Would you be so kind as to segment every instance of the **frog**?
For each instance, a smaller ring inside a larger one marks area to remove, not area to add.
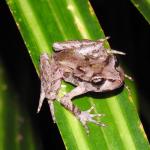
[[[123,86],[124,82],[125,74],[117,59],[116,54],[125,55],[125,53],[105,47],[105,41],[109,38],[107,37],[103,39],[93,40],[86,39],[80,40],[71,40],[59,42],[55,42],[52,47],[55,52],[50,56],[46,53],[41,54],[40,59],[40,68],[41,90],[39,104],[37,112],[39,112],[45,98],[47,99],[52,116],[55,123],[54,106],[54,101],[57,100],[58,96],[61,86],[61,82],[64,81],[70,83],[76,87],[71,91],[67,93],[62,97],[60,98],[59,103],[65,108],[71,112],[81,123],[85,128],[87,133],[89,133],[88,125],[87,124],[91,122],[99,126],[107,126],[101,122],[96,120],[95,118],[104,116],[104,114],[95,113],[97,114],[91,113],[95,106],[92,107],[85,111],[80,110],[77,106],[72,103],[72,99],[76,97],[84,94],[89,92],[104,93],[115,90]]]

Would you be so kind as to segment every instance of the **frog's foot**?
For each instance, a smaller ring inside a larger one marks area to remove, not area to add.
[[[101,126],[105,127],[106,125],[92,118],[97,117],[101,117],[106,115],[102,114],[93,114],[89,113],[94,109],[94,106],[92,106],[89,110],[85,111],[82,111],[80,115],[78,117],[83,126],[85,127],[87,134],[89,134],[89,130],[87,124],[89,122],[91,122],[99,126]]]

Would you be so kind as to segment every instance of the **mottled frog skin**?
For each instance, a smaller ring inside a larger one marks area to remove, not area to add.
[[[41,88],[40,103],[39,101],[38,113],[40,110],[43,102],[45,98],[47,99],[49,104],[53,119],[55,120],[53,103],[57,98],[58,93],[61,86],[61,80],[68,82],[76,86],[72,91],[68,93],[63,97],[61,98],[60,102],[63,106],[74,114],[80,121],[86,129],[87,133],[90,133],[87,126],[87,122],[92,122],[96,124],[102,126],[106,125],[102,123],[97,121],[92,117],[98,116],[99,118],[103,114],[92,114],[90,113],[93,107],[86,111],[81,111],[73,104],[71,100],[76,96],[89,92],[98,92],[100,93],[114,90],[118,88],[124,84],[124,73],[119,64],[114,53],[120,54],[124,54],[124,53],[117,51],[105,48],[104,43],[106,39],[100,39],[96,41],[88,40],[76,40],[61,42],[57,42],[53,44],[53,48],[55,52],[50,58],[46,53],[41,55],[40,60],[40,68]]]

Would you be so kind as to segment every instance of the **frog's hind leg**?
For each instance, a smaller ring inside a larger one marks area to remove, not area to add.
[[[56,52],[65,50],[66,49],[77,49],[81,47],[91,45],[96,44],[96,41],[88,40],[89,39],[85,39],[81,40],[72,40],[61,42],[56,42],[53,44],[53,48]]]
[[[53,47],[53,49],[57,52],[62,51],[68,49],[76,49],[81,48],[85,46],[95,45],[100,44],[104,42],[108,39],[110,38],[108,37],[104,37],[106,38],[96,40],[96,41],[91,40],[87,39],[79,40],[71,40],[60,42],[55,42],[52,47]]]
[[[37,113],[41,112],[40,111],[45,98],[46,98],[46,96],[44,92],[43,93],[43,89],[41,86],[41,92],[39,101],[38,110],[37,108]],[[54,123],[55,123],[55,119],[54,110],[54,104],[53,106],[54,99],[52,100],[53,99],[49,100],[51,99],[46,100],[48,101],[49,106],[52,117]],[[56,99],[56,98],[55,97],[55,99]]]
[[[55,122],[54,109],[53,103],[57,96],[59,90],[61,86],[61,78],[62,76],[61,71],[54,60],[53,59],[52,57],[51,60],[45,52],[40,58],[40,71],[41,87],[41,92],[40,97],[39,104],[37,112],[39,112],[41,108],[43,102],[45,98],[49,101],[48,102],[50,109],[54,122]]]

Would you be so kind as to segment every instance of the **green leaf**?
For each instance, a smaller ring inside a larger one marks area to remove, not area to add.
[[[99,98],[91,96],[93,95],[86,94],[80,98],[74,100],[74,102],[81,110],[85,110],[89,109],[93,105],[95,105],[94,113],[103,113],[107,115],[100,120],[108,126],[106,127],[99,127],[89,122],[90,132],[89,137],[86,133],[85,130],[80,123],[71,113],[66,110],[57,102],[55,104],[55,112],[57,124],[67,150],[95,150],[99,149],[106,150],[110,149],[111,150],[122,149],[120,150],[129,149],[134,150],[149,149],[149,145],[141,123],[138,116],[137,111],[133,102],[134,97],[135,99],[135,91],[131,90],[131,97],[127,91],[128,90],[124,89],[118,93],[109,94],[106,98],[100,94],[96,96]],[[56,41],[61,41],[75,39],[96,39],[103,38],[104,34],[101,28],[92,8],[90,4],[87,0],[38,0],[38,4],[36,0],[7,0],[8,5],[13,15],[17,25],[21,33],[32,60],[38,73],[39,71],[39,58],[42,52],[46,52],[50,54],[52,53],[52,44]],[[73,88],[70,84],[64,83],[63,84],[60,94],[66,93]],[[130,83],[130,88],[132,89],[134,83]]]
[[[150,0],[131,0],[131,1],[134,5],[140,12],[148,22],[150,25]]]
[[[6,72],[2,63],[1,61],[0,64],[0,150],[24,150],[22,149],[31,150],[37,150],[37,148],[41,147],[41,143],[35,135],[34,131],[31,125],[31,121],[28,114],[27,113],[27,109],[26,111],[25,107],[22,107],[21,101],[22,103],[21,99],[18,98],[18,95],[15,90],[12,86],[7,76],[7,72]]]

